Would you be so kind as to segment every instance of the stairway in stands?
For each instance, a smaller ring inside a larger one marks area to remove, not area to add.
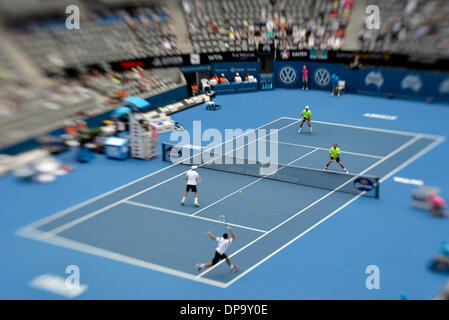
[[[164,3],[168,13],[172,19],[172,22],[174,26],[176,34],[178,47],[184,53],[189,53],[193,52],[193,48],[190,40],[187,33],[187,26],[183,14],[180,1],[175,1],[171,0],[173,1],[168,1]]]
[[[366,14],[365,15],[365,10],[368,4],[369,4],[367,0],[354,0],[354,4],[349,23],[346,29],[345,36],[342,49],[345,50],[359,50],[359,46],[358,39],[359,33],[362,27],[363,18]]]

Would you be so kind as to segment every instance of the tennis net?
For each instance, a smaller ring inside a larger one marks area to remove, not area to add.
[[[255,160],[235,157],[232,153],[228,155],[216,153],[212,150],[206,150],[203,148],[189,145],[181,146],[166,143],[162,143],[162,156],[163,160],[177,164],[184,165],[196,165],[200,168],[208,169],[255,177],[289,183],[353,194],[361,194],[364,196],[379,198],[379,178],[373,176],[322,170],[318,169],[284,164],[264,164]]]

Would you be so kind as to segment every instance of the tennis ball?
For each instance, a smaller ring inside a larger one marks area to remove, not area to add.
[[[242,193],[242,190],[240,190],[240,193]]]

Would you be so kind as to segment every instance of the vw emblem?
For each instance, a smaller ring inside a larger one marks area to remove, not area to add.
[[[279,78],[282,83],[289,85],[287,84],[292,84],[296,79],[296,72],[292,67],[288,66],[282,68],[279,73]]]
[[[330,75],[329,71],[323,68],[319,68],[315,73],[314,77],[315,81],[318,85],[323,87],[327,85],[330,81]]]

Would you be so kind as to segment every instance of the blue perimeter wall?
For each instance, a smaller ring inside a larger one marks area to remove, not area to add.
[[[260,71],[260,66],[258,61],[250,61],[246,62],[227,62],[213,63],[211,64],[212,70],[212,74],[218,74],[219,77],[222,72],[229,81],[233,81],[235,75],[238,71],[243,80],[246,73],[253,75],[257,78]]]
[[[216,73],[219,77],[223,73],[229,81],[233,81],[236,71],[240,74],[243,80],[246,73],[253,75],[257,78],[259,74],[260,70],[260,66],[258,61],[248,61],[244,62],[220,62],[212,63],[209,65],[203,65],[183,66],[180,68],[183,73],[199,72],[210,71],[212,75]]]
[[[184,85],[175,89],[144,99],[150,103],[149,107],[142,109],[142,111],[146,112],[153,109],[178,101],[187,98],[187,86]],[[0,150],[0,153],[7,154],[15,154],[26,151],[30,150],[39,146],[37,142],[34,138],[30,139],[15,145],[8,147],[4,149]],[[106,120],[111,119],[111,113],[116,109],[114,109],[98,115],[85,120],[89,127],[97,127],[102,125],[102,121]],[[48,134],[53,135],[60,135],[64,133],[64,128],[60,128],[48,133]]]
[[[346,80],[346,91],[352,93],[356,93],[378,95],[382,95],[386,96],[390,93],[399,98],[416,99],[422,100],[432,97],[437,101],[449,102],[449,75],[436,72],[425,72],[383,68],[367,67],[361,70],[351,70],[345,65],[339,64],[299,61],[275,61],[274,69],[275,71],[275,86],[283,88],[298,88],[302,87],[302,68],[305,64],[309,71],[309,89],[331,90],[330,76],[335,73],[339,76],[340,80]]]

